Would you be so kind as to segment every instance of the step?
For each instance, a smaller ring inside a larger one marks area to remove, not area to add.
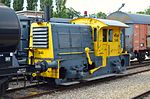
[[[107,75],[103,75],[95,77],[83,79],[83,81],[89,81],[96,80],[104,78],[113,77],[121,75],[119,74],[105,74]]]
[[[79,81],[75,81],[71,82],[61,83],[58,85],[69,86],[67,85],[72,85],[80,83]]]

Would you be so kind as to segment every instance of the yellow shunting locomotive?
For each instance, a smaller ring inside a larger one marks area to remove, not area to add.
[[[45,79],[49,79],[49,81],[53,81],[59,85],[67,85],[71,84],[78,83],[83,80],[86,81],[97,79],[105,76],[109,76],[123,72],[129,64],[129,55],[125,53],[122,53],[121,42],[121,32],[122,28],[128,27],[127,25],[118,21],[102,19],[88,18],[79,18],[71,20],[71,24],[60,23],[40,22],[32,23],[31,28],[30,36],[29,55],[29,65],[35,66],[35,72],[31,75],[35,76],[44,77]]]

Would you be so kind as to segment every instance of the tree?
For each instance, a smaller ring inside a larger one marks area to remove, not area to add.
[[[53,0],[41,0],[41,9],[44,10],[44,6],[50,6],[50,15],[52,18],[53,14]]]
[[[47,5],[51,7],[52,9],[53,7],[53,0],[41,0],[41,9],[44,10],[44,5]]]
[[[139,14],[145,14],[145,12],[143,11],[140,11],[135,13]]]
[[[95,14],[89,14],[89,17],[92,18],[98,18],[97,15],[98,14],[93,13]]]
[[[66,8],[65,3],[66,5],[67,0],[58,0],[54,1],[56,2],[55,6],[56,4],[56,11],[53,11],[53,7],[54,9],[53,4],[53,0],[41,0],[41,10],[44,10],[44,6],[46,5],[50,6],[50,12],[51,18],[53,16],[59,18],[70,18],[79,17],[80,16],[80,12],[75,11],[73,8]]]
[[[150,5],[149,8],[144,11],[135,12],[138,14],[145,14],[150,15]]]
[[[67,1],[68,0],[56,0],[56,12],[54,12],[54,16],[56,17],[63,18],[67,18],[67,12],[66,14],[67,10],[67,9],[65,5]]]
[[[30,10],[35,10],[35,8],[37,5],[37,0],[27,0],[28,4],[28,5],[27,9]],[[42,1],[43,1],[44,0],[42,0]]]
[[[2,3],[7,6],[9,7],[10,5],[10,0],[0,0],[1,2],[0,3]]]
[[[128,11],[128,13],[133,13],[130,11]]]
[[[67,18],[71,18],[71,19],[75,17],[80,17],[81,15],[81,13],[75,10],[71,7],[72,8],[67,8],[66,10]]]
[[[149,8],[145,10],[145,14],[150,15],[150,6]]]
[[[13,6],[15,11],[19,11],[23,10],[23,0],[14,0],[14,5]]]
[[[107,15],[106,14],[102,12],[99,12],[96,14],[98,19],[99,18],[105,19]]]

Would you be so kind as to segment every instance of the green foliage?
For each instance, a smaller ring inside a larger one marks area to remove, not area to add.
[[[138,14],[145,14],[150,15],[150,7],[144,11],[135,12]]]
[[[66,18],[71,18],[71,19],[75,17],[80,17],[81,15],[81,13],[76,11],[71,7],[72,8],[67,8],[66,10],[66,14],[67,14]]]
[[[128,13],[133,13],[130,11],[128,11]]]
[[[102,12],[98,12],[97,14],[93,13],[95,14],[89,14],[89,17],[93,18],[97,18],[106,19],[107,14],[106,16],[106,14]]]
[[[145,12],[143,11],[140,11],[135,13],[139,14],[145,14]]]
[[[150,6],[149,8],[145,10],[145,14],[150,15]]]
[[[37,5],[37,0],[27,0],[28,4],[28,5],[27,9],[30,10],[35,10],[35,8]]]
[[[1,4],[2,3],[7,6],[9,7],[10,5],[10,0],[1,0]]]
[[[53,0],[41,0],[41,10],[44,11],[44,6],[50,6],[50,15],[52,18],[53,14]]]
[[[65,18],[67,18],[67,9],[65,5],[67,0],[58,0],[54,1],[56,2],[56,12],[54,12],[54,17]]]
[[[89,17],[92,18],[97,18],[97,14],[89,14]]]
[[[99,12],[96,14],[98,19],[99,18],[105,19],[107,15],[106,14],[102,12]]]
[[[13,6],[15,11],[18,11],[23,10],[23,0],[14,0],[14,5]]]
[[[72,8],[66,8],[66,5],[65,7],[67,0],[55,0],[56,4],[55,3],[56,7],[56,11],[53,11],[53,0],[41,0],[41,10],[44,11],[44,5],[46,5],[50,6],[51,16],[53,16],[59,18],[69,18],[80,17],[80,15],[81,13],[76,11]],[[23,10],[23,0],[14,0],[14,4],[13,7],[14,5],[14,10],[17,11]],[[28,4],[28,8],[26,9],[31,10],[35,10],[36,5],[37,7],[37,1],[39,0],[27,0]],[[10,6],[10,0],[1,0],[1,2],[8,6]]]
[[[53,7],[53,0],[41,0],[41,9],[44,10],[44,5],[47,5],[51,7],[52,9]]]
[[[41,5],[44,6],[42,5],[47,5],[52,6],[53,2],[53,0],[41,0]]]
[[[65,7],[67,0],[56,0],[56,10],[54,13],[53,11],[54,17],[61,18],[70,18],[79,17],[81,13],[76,11],[72,8],[66,8],[66,5]]]

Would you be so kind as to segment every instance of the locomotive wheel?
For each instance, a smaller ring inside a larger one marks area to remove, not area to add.
[[[66,67],[61,67],[60,70],[59,77],[63,79],[66,77],[66,72],[68,71],[64,68]]]
[[[139,62],[139,63],[143,63],[143,62],[145,59],[145,53],[144,52],[141,52],[137,53],[137,58]]]
[[[5,81],[1,83],[0,86],[0,96],[4,95],[7,89],[8,89],[9,83],[9,78],[8,77],[6,78],[0,79],[2,82],[3,80]]]
[[[44,80],[46,80],[50,88],[55,88],[56,87],[56,83],[54,78],[47,78]]]

